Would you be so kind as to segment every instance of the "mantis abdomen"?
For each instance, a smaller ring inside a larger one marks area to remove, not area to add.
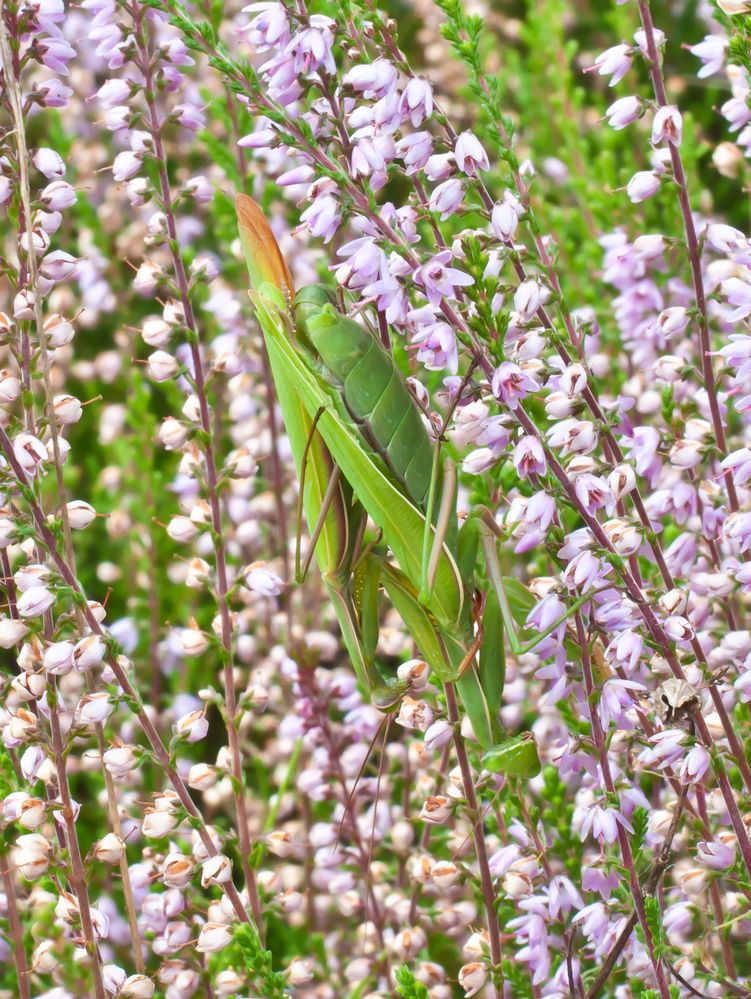
[[[391,357],[368,331],[352,320],[342,316],[330,308],[325,308],[306,320],[307,335],[333,381],[341,391],[344,404],[350,416],[416,505],[425,510],[430,487],[433,463],[433,451],[428,434],[404,378]]]

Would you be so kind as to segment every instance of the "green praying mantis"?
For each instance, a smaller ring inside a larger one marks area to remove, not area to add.
[[[336,310],[331,292],[316,284],[295,292],[290,271],[261,208],[249,197],[241,194],[236,204],[240,234],[250,278],[250,296],[265,340],[277,396],[299,477],[301,502],[298,533],[303,510],[310,533],[310,545],[304,563],[296,552],[297,581],[302,581],[314,553],[356,675],[374,704],[386,711],[397,705],[409,686],[384,670],[377,658],[380,592],[384,591],[439,683],[454,684],[481,748],[486,768],[513,778],[532,777],[541,767],[532,735],[506,739],[499,723],[505,672],[505,640],[515,655],[531,651],[592,595],[576,599],[561,618],[525,644],[518,641],[516,627],[523,626],[536,599],[522,583],[501,573],[498,555],[498,528],[488,510],[479,510],[459,527],[456,510],[456,474],[453,460],[442,461],[441,440],[432,441],[416,403],[391,354],[366,327]],[[476,583],[478,553],[482,548],[489,586],[484,596]],[[379,531],[375,540],[365,537],[369,518]]]

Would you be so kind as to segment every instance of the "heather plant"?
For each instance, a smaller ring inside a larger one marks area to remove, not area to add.
[[[657,3],[641,0],[226,2],[163,0],[3,0],[0,4],[0,649],[0,994],[30,999],[89,997],[376,999],[749,996],[751,987],[751,627],[751,423],[751,259],[748,195],[751,154],[751,2]],[[403,388],[402,402],[434,460],[420,498],[313,344],[323,322],[370,342]],[[294,294],[312,285],[330,292],[302,317]]]

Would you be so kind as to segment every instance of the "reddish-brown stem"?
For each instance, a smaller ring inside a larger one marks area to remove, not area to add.
[[[483,824],[480,820],[481,815],[475,788],[474,779],[464,740],[460,731],[460,717],[455,693],[452,684],[444,684],[448,717],[454,728],[454,745],[459,765],[469,815],[480,877],[480,883],[485,908],[490,947],[490,955],[493,967],[493,986],[496,999],[501,999],[503,992],[497,978],[500,971],[503,956],[499,921],[495,905],[495,897]]]
[[[16,967],[16,978],[19,999],[30,999],[29,974],[23,939],[23,928],[19,915],[13,873],[9,865],[9,853],[0,858],[0,865],[2,869],[2,882],[6,900],[7,915],[10,927],[10,935],[12,940]]]
[[[685,172],[679,147],[671,142],[668,147],[684,225],[687,249],[698,315],[702,373],[708,400],[717,449],[723,458],[727,452],[725,433],[712,363],[707,303],[701,264],[701,252],[692,211]],[[668,105],[666,92],[649,0],[639,0],[638,6],[646,43],[648,67],[657,103],[661,108]],[[738,500],[731,469],[724,471],[724,477],[730,509],[734,511],[738,510]]]
[[[216,572],[215,588],[220,620],[226,722],[231,762],[233,795],[235,806],[241,864],[254,920],[261,936],[263,932],[262,914],[255,875],[250,865],[251,843],[245,796],[243,769],[238,727],[239,723],[233,664],[232,623],[228,597],[229,588],[216,459],[197,324],[193,310],[188,280],[177,234],[166,156],[162,140],[162,125],[156,103],[153,73],[142,10],[136,2],[131,8],[140,60],[140,68],[144,75],[144,96],[148,111],[146,123],[153,139],[160,194],[177,288],[189,334],[194,386],[199,407],[206,471],[206,488],[210,510]]]
[[[604,785],[610,797],[617,801],[617,793],[611,772],[606,740],[597,708],[597,693],[595,689],[587,635],[585,630],[581,613],[578,611],[574,614],[578,643],[581,655],[582,669],[588,704],[593,737],[598,752]],[[636,914],[643,933],[662,999],[670,999],[669,985],[662,962],[656,955],[654,942],[646,916],[642,892],[635,866],[628,835],[621,823],[617,822],[618,839],[624,866],[627,870]]]

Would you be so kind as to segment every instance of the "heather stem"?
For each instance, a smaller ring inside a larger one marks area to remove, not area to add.
[[[597,708],[597,692],[595,688],[588,641],[581,614],[577,610],[575,617],[577,641],[581,654],[582,669],[594,741],[598,751],[603,779],[608,794],[617,802],[617,793],[611,772],[606,740]],[[618,839],[624,866],[627,870],[636,913],[643,932],[645,941],[662,999],[670,999],[669,987],[661,959],[656,956],[654,941],[647,921],[642,892],[635,866],[628,835],[621,823],[617,822]]]
[[[501,968],[503,959],[500,928],[497,912],[495,906],[495,896],[483,824],[479,819],[480,813],[472,771],[463,737],[460,730],[460,717],[455,693],[452,684],[445,684],[444,688],[448,712],[448,717],[454,728],[454,735],[453,739],[462,778],[463,787],[472,828],[486,915],[490,945],[490,954],[494,972],[494,990],[496,999],[501,999],[503,992],[496,978]]]
[[[683,220],[698,316],[702,371],[717,448],[723,458],[727,452],[726,440],[711,357],[711,347],[706,296],[701,265],[701,253],[691,206],[684,167],[678,146],[670,142],[668,146]],[[649,72],[657,102],[660,107],[668,106],[665,86],[651,13],[649,0],[639,0],[639,12],[646,39]],[[738,511],[738,500],[731,468],[723,472],[730,510]]]
[[[245,794],[233,660],[232,623],[228,597],[229,587],[224,536],[214,444],[197,324],[193,310],[183,258],[180,252],[165,151],[162,140],[162,126],[156,105],[152,66],[145,37],[142,12],[136,3],[132,9],[145,80],[144,94],[148,110],[147,124],[153,140],[162,206],[166,222],[169,249],[189,337],[193,370],[193,380],[199,407],[206,467],[206,486],[211,515],[211,523],[216,569],[216,596],[220,617],[224,689],[227,731],[231,761],[233,794],[237,819],[240,858],[254,921],[262,934],[262,913],[255,875],[250,865],[251,844]]]
[[[29,986],[29,971],[27,963],[23,938],[23,927],[20,919],[13,875],[10,865],[9,854],[0,856],[0,865],[2,869],[2,882],[6,900],[7,915],[10,927],[10,934],[13,944],[13,948],[16,966],[16,977],[19,999],[31,999],[31,994]]]

